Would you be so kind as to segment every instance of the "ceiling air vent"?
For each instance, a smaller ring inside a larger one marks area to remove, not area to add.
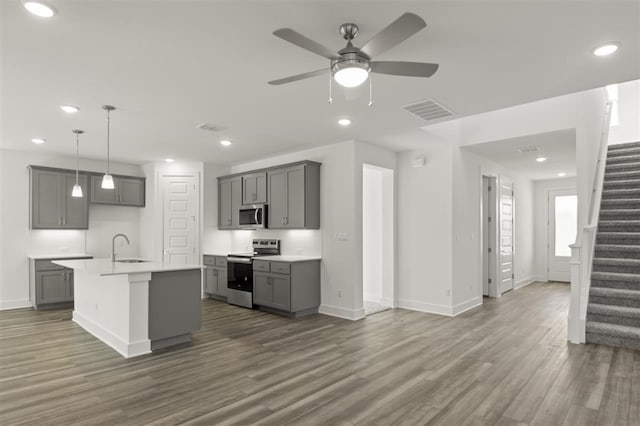
[[[212,124],[206,123],[202,123],[196,126],[196,127],[202,130],[214,132],[218,132],[222,130],[223,130],[223,128],[216,126]]]
[[[425,121],[430,121],[450,116],[454,114],[453,112],[436,101],[432,99],[428,99],[416,103],[404,106],[403,109]]]
[[[536,146],[529,146],[527,147],[517,148],[517,151],[521,153],[527,153],[536,152],[540,151],[540,148]]]

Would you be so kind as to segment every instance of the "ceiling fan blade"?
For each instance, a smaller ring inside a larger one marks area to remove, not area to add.
[[[421,17],[412,13],[405,13],[369,40],[360,50],[371,58],[376,56],[405,40],[427,26],[425,22]]]
[[[275,31],[272,33],[276,36],[295,45],[329,59],[339,59],[341,56],[337,53],[326,47],[289,28],[283,28]]]
[[[383,74],[397,75],[400,76],[423,77],[430,77],[436,72],[439,66],[438,64],[414,62],[386,61],[373,61],[371,64],[372,72]]]
[[[324,74],[328,74],[329,70],[326,68],[317,70],[301,74],[295,75],[280,79],[276,80],[269,81],[268,84],[273,85],[279,85],[288,83]]]

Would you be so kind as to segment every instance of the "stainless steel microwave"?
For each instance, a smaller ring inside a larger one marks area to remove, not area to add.
[[[252,229],[261,228],[267,228],[267,205],[260,204],[258,205],[242,206],[239,210],[239,226],[242,228]]]

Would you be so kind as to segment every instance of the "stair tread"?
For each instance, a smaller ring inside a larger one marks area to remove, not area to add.
[[[636,251],[640,251],[640,245],[630,245],[608,244],[596,244],[595,247],[596,251],[599,250],[615,250]]]
[[[592,272],[591,279],[607,280],[616,281],[636,281],[640,283],[640,274],[635,274],[615,272]]]
[[[613,225],[622,224],[640,224],[640,220],[636,219],[631,219],[627,220],[623,219],[604,219],[606,220],[601,220],[600,219],[599,224]]]
[[[590,296],[602,297],[604,296],[613,298],[636,299],[640,299],[640,290],[623,289],[603,287],[590,287]]]
[[[640,259],[624,258],[610,258],[594,257],[593,260],[594,263],[603,264],[619,264],[636,265],[640,265]]]
[[[589,303],[587,309],[587,313],[602,315],[613,316],[619,316],[629,318],[640,318],[640,308],[634,307],[623,306],[602,304],[596,303]]]
[[[601,209],[600,212],[600,216],[604,213],[616,212],[621,214],[624,213],[632,215],[637,214],[639,218],[640,216],[640,209]]]
[[[620,325],[616,324],[604,323],[593,321],[586,321],[586,329],[587,333],[607,334],[608,335],[622,337],[630,337],[640,339],[640,328],[636,327]]]

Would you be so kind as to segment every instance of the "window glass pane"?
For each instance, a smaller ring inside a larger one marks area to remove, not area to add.
[[[555,196],[555,256],[571,256],[571,251],[568,245],[575,243],[577,231],[577,195],[569,195],[567,196]]]

